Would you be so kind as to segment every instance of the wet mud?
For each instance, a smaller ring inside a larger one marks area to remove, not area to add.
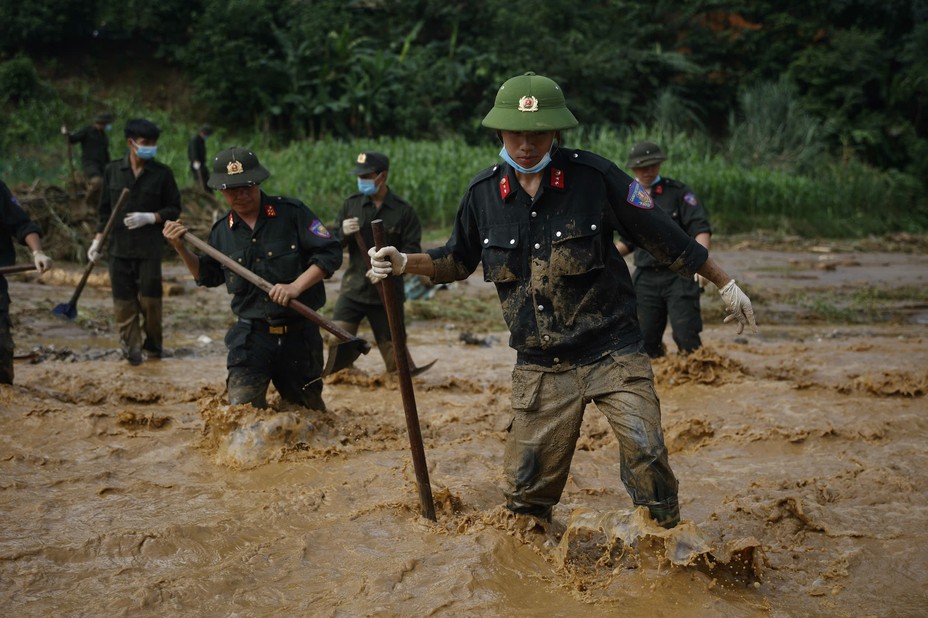
[[[9,616],[189,615],[412,616],[917,616],[928,608],[928,399],[928,332],[913,301],[902,300],[899,320],[813,324],[785,319],[764,323],[765,307],[788,316],[794,289],[832,289],[845,285],[924,285],[925,255],[856,253],[839,257],[834,269],[818,269],[817,252],[740,248],[719,258],[758,298],[759,336],[742,336],[708,316],[703,349],[684,357],[674,353],[653,363],[670,462],[680,481],[682,524],[670,531],[655,526],[645,510],[634,508],[619,479],[617,442],[594,404],[588,407],[567,487],[550,523],[510,513],[502,506],[502,464],[514,355],[503,332],[436,320],[409,324],[410,352],[420,365],[439,359],[413,383],[437,521],[422,519],[400,388],[375,352],[325,381],[326,412],[308,412],[282,401],[271,389],[268,410],[229,405],[224,397],[225,353],[221,338],[231,319],[225,291],[196,289],[176,263],[165,267],[173,293],[165,298],[165,330],[172,356],[133,367],[118,358],[105,278],[89,283],[73,322],[50,315],[53,306],[68,299],[81,266],[65,267],[51,281],[10,276],[17,349],[16,384],[0,388],[0,611]],[[439,291],[431,302],[453,302],[455,293],[479,294],[498,313],[495,293],[474,276],[473,286]],[[716,310],[707,296],[704,315]]]

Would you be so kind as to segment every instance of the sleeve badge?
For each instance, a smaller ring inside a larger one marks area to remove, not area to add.
[[[687,192],[683,197],[684,201],[691,206],[697,206],[698,202],[697,198],[693,192]]]
[[[629,186],[629,190],[627,200],[629,204],[638,208],[647,210],[652,209],[654,205],[650,195],[641,185],[638,181],[633,181]]]
[[[319,219],[314,219],[310,226],[309,230],[312,234],[320,238],[327,239],[331,238],[331,234],[324,225]]]

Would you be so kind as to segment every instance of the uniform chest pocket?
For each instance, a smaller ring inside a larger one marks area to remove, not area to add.
[[[273,283],[289,283],[295,280],[302,272],[298,243],[294,240],[289,242],[281,240],[264,243],[260,249],[255,252],[255,271]]]
[[[481,257],[483,265],[485,281],[496,283],[505,283],[518,281],[523,279],[524,269],[518,223],[492,226],[481,232],[483,249]]]
[[[554,276],[563,276],[580,275],[604,268],[604,257],[601,216],[591,216],[584,218],[574,218],[553,220],[551,230],[552,251],[549,265],[550,273]]]
[[[230,294],[236,294],[245,292],[250,284],[244,279],[226,267],[223,267],[226,285],[227,289]],[[248,267],[245,261],[245,251],[238,251],[229,255],[230,258],[244,267]]]

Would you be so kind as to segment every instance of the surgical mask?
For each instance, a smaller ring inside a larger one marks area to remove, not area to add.
[[[146,160],[150,160],[155,158],[157,151],[157,145],[151,146],[140,145],[133,140],[132,144],[133,143],[136,147],[136,155],[141,159]]]
[[[358,178],[358,188],[361,193],[367,196],[374,195],[377,191],[377,185],[373,179]]]
[[[107,131],[108,132],[112,130],[112,124],[106,124],[104,128],[106,132]]]
[[[550,152],[546,153],[540,162],[531,168],[524,168],[514,161],[504,146],[498,155],[511,166],[522,173],[531,174],[539,172],[545,168],[551,162]]]

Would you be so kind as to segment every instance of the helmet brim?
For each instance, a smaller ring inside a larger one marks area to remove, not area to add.
[[[540,109],[534,112],[524,112],[517,109],[507,109],[495,107],[488,112],[481,124],[488,128],[499,130],[518,131],[549,131],[562,130],[577,127],[579,123],[572,113],[565,106],[558,109]]]
[[[222,190],[248,186],[259,185],[270,176],[269,171],[259,164],[256,168],[236,174],[232,175],[225,173],[214,173],[210,175],[207,183],[209,187],[215,190]]]

